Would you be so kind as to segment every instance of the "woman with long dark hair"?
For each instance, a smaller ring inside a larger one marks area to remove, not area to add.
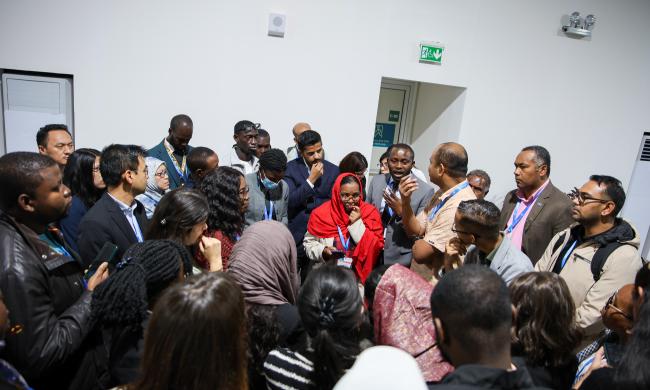
[[[70,188],[72,199],[71,205],[67,215],[59,221],[59,226],[66,241],[72,249],[78,252],[77,238],[78,236],[78,225],[85,214],[95,203],[102,195],[106,187],[99,170],[101,152],[95,149],[83,148],[75,151],[69,157],[63,173],[63,183]]]
[[[197,390],[247,390],[246,365],[246,321],[242,291],[229,275],[222,273],[210,273],[171,288],[162,296],[155,307],[147,328],[142,359],[141,372],[138,380],[127,388],[131,390],[149,390],[172,389]]]
[[[331,199],[317,208],[311,213],[303,243],[306,253],[310,260],[318,264],[326,263],[337,264],[353,270],[362,284],[378,261],[379,255],[384,246],[383,233],[383,227],[380,214],[373,205],[365,202],[361,193],[361,183],[356,175],[349,173],[343,173],[338,176],[332,188]]]
[[[94,291],[91,306],[91,317],[98,325],[102,333],[103,348],[96,348],[96,359],[99,370],[98,376],[99,388],[110,388],[117,385],[133,382],[137,376],[140,357],[142,353],[144,331],[152,309],[163,291],[176,282],[184,279],[191,270],[191,258],[185,247],[174,241],[168,240],[150,240],[136,244],[128,249],[114,273]]]
[[[298,299],[298,308],[303,325],[307,333],[307,340],[296,348],[279,348],[270,352],[264,364],[268,389],[331,389],[346,371],[351,367],[360,351],[359,342],[359,329],[363,316],[362,301],[355,277],[351,272],[340,267],[326,265],[311,271],[300,292]]]
[[[227,269],[230,255],[235,244],[240,238],[244,228],[244,214],[248,208],[249,198],[249,190],[244,175],[237,170],[230,167],[219,167],[208,174],[201,183],[201,191],[207,196],[209,211],[207,223],[208,227],[204,235],[218,239],[221,243],[221,253],[224,271]],[[196,256],[198,262],[204,269],[208,269],[208,261],[198,252]]]
[[[581,333],[575,322],[575,306],[566,282],[556,274],[551,272],[530,272],[518,276],[509,286],[512,303],[515,308],[516,316],[512,348],[514,356],[522,356],[535,385],[557,389],[570,389],[577,369],[577,361],[574,352],[581,340]]]
[[[262,365],[269,352],[276,347],[289,345],[299,333],[299,317],[296,302],[300,281],[297,269],[297,258],[295,242],[286,226],[276,221],[260,221],[247,228],[230,256],[230,265],[227,272],[235,279],[242,289],[247,308],[249,335],[249,384],[251,389],[265,388],[265,383]]]
[[[148,230],[145,236],[147,240],[154,239],[168,239],[173,240],[187,247],[190,252],[198,251],[207,262],[208,271],[214,272],[223,270],[221,255],[221,244],[219,239],[202,236],[207,229],[208,207],[207,197],[198,190],[181,187],[171,191],[163,196],[155,210]],[[195,274],[201,272],[199,268],[194,267]]]

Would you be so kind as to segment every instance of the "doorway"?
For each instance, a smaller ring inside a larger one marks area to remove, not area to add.
[[[0,96],[2,111],[0,115],[0,155],[16,151],[37,151],[36,136],[37,130],[47,124],[66,124],[74,139],[73,100],[72,76],[32,72],[24,72],[8,70],[0,70],[1,78],[0,84],[2,92]]]
[[[370,161],[370,174],[374,175],[379,173],[379,160],[382,155],[393,143],[410,142],[411,137],[410,133],[412,129],[413,108],[415,107],[415,97],[417,93],[417,82],[386,78],[382,78],[377,112],[376,117],[372,153]]]

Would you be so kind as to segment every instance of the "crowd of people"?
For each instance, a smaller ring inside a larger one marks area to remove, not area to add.
[[[271,133],[248,120],[235,123],[232,150],[221,158],[209,147],[192,147],[193,123],[188,115],[175,115],[165,137],[150,150],[135,145],[111,144],[100,150],[88,148],[76,149],[66,125],[48,124],[36,131],[37,152],[14,152],[0,156],[0,389],[392,389],[396,388],[501,389],[650,389],[650,266],[639,255],[640,238],[631,222],[617,217],[625,202],[625,190],[615,177],[595,174],[566,194],[551,183],[551,155],[542,145],[525,146],[514,157],[515,187],[499,206],[485,199],[492,181],[483,169],[468,170],[468,150],[452,141],[433,148],[425,172],[416,168],[414,148],[407,144],[394,144],[380,157],[379,173],[369,178],[367,158],[354,150],[336,164],[326,160],[322,135],[303,121],[292,127],[295,144],[285,150],[272,147]]]

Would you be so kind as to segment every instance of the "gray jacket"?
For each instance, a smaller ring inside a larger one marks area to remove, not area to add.
[[[410,265],[412,254],[412,248],[414,241],[404,230],[400,217],[394,215],[385,227],[384,264],[394,264],[399,263],[407,267]],[[375,175],[369,184],[367,191],[367,202],[372,204],[379,210],[380,214],[383,212],[382,202],[383,198],[383,194],[390,178],[390,174]],[[418,189],[411,195],[411,206],[415,215],[419,214],[426,206],[435,193],[435,188],[432,188],[430,183],[425,183],[416,177],[418,184]]]
[[[528,272],[534,271],[531,260],[521,251],[513,246],[511,240],[507,236],[503,236],[502,240],[492,260],[489,265],[489,268],[496,272],[508,284],[519,275]],[[468,250],[464,260],[464,264],[487,264],[486,255],[479,252],[478,248],[474,246]]]
[[[245,225],[249,226],[256,222],[264,220],[265,208],[265,191],[269,192],[270,196],[276,216],[276,220],[288,226],[288,217],[287,213],[288,207],[289,188],[287,184],[284,180],[280,180],[280,186],[272,191],[266,190],[261,183],[257,173],[251,173],[245,176],[246,181],[249,188],[249,207],[245,214]]]

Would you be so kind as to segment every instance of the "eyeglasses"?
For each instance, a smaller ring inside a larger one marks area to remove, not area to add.
[[[460,234],[472,235],[477,238],[480,237],[478,234],[473,233],[456,229],[456,226],[454,222],[451,229],[453,233]]]
[[[388,168],[388,164],[387,162],[381,163],[381,162],[377,164],[377,168]]]
[[[239,193],[240,197],[241,196],[245,195],[249,193],[249,188],[247,185],[246,187],[239,189],[238,193]]]
[[[626,313],[621,309],[617,307],[613,304],[614,299],[618,292],[618,290],[616,290],[613,295],[610,296],[606,304],[605,305],[604,309],[607,310],[607,308],[612,308],[616,312],[622,315],[627,319],[631,321],[633,321],[633,320],[632,316]]]
[[[580,191],[577,187],[573,187],[575,188],[567,195],[572,200],[577,200],[578,204],[581,206],[591,202],[591,203],[595,202],[602,203],[613,202],[612,200],[596,198],[591,197],[585,194],[580,192]]]
[[[159,172],[155,173],[155,176],[163,178],[164,177],[168,177],[168,171],[162,171],[164,172]]]
[[[344,193],[342,193],[340,194],[341,200],[345,201],[351,199],[356,200],[360,199],[361,194],[360,193],[350,194]]]
[[[94,173],[98,173],[100,170],[100,166],[93,166],[92,171]]]

